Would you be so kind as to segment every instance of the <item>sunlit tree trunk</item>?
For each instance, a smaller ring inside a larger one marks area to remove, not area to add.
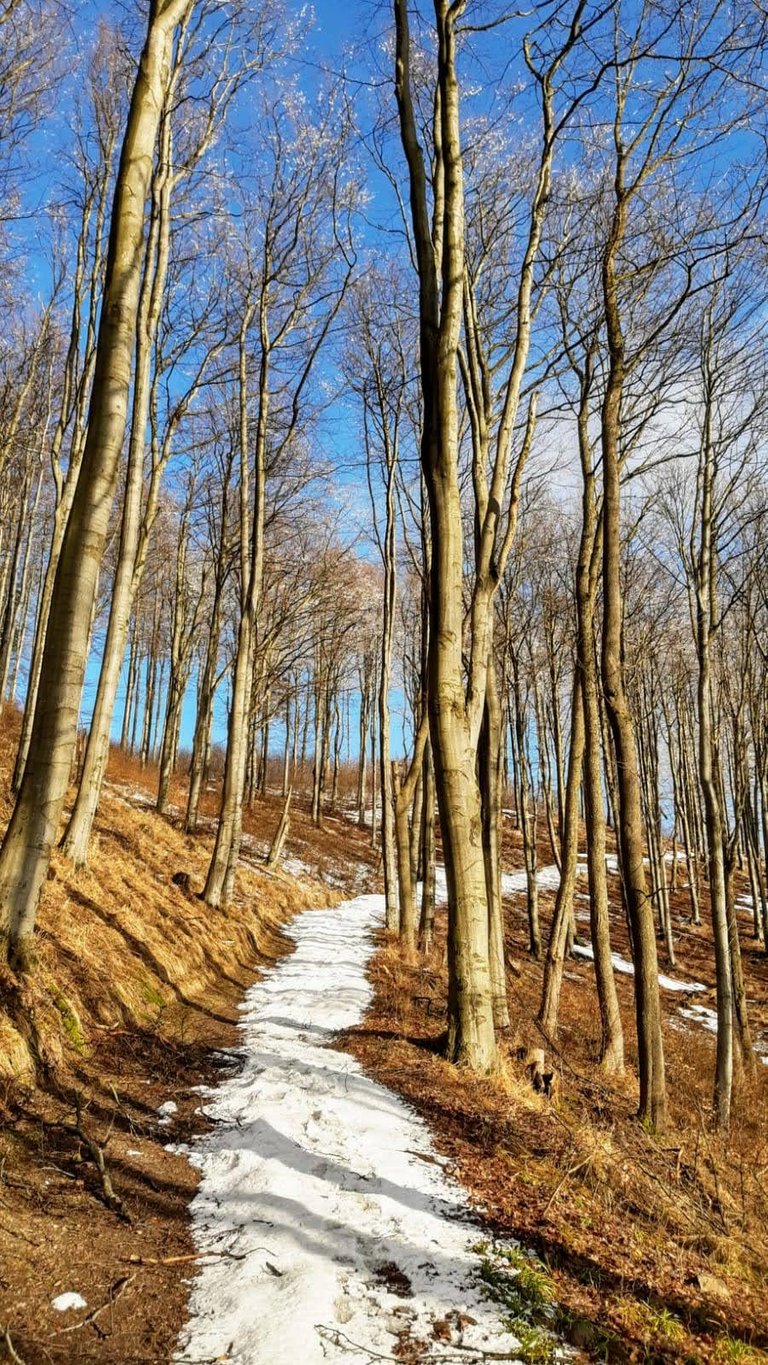
[[[134,87],[115,190],[93,385],[82,466],[63,542],[51,600],[51,617],[56,630],[47,632],[29,751],[12,817],[0,853],[0,912],[11,964],[23,968],[29,957],[38,901],[55,840],[69,778],[85,669],[88,635],[126,425],[139,294],[146,205],[160,116],[169,75],[174,31],[190,0],[156,0],[150,5],[147,36]]]
[[[14,794],[19,791],[29,751],[54,586],[61,550],[82,463],[87,432],[86,414],[97,355],[99,305],[101,298],[109,188],[117,139],[117,129],[112,118],[100,149],[101,159],[91,188],[85,193],[78,237],[73,285],[73,300],[67,351],[64,367],[59,415],[51,445],[51,460],[55,489],[53,528],[45,572],[38,600],[32,650],[21,729],[12,782]],[[65,468],[62,459],[68,430],[69,442]],[[88,258],[91,231],[93,235],[93,255],[89,267]],[[83,327],[83,308],[87,299],[87,316]]]
[[[150,406],[152,350],[163,302],[170,237],[169,205],[171,144],[168,117],[162,121],[158,165],[154,179],[149,227],[138,308],[131,428],[117,565],[111,598],[109,620],[80,786],[62,845],[76,867],[85,864],[93,824],[108,763],[112,720],[130,625],[132,606],[140,582],[142,565],[136,565],[140,547],[146,435]]]
[[[269,405],[269,346],[266,289],[264,282],[259,303],[259,324],[261,336],[261,360],[259,376],[257,426],[254,443],[253,488],[251,492],[251,456],[248,408],[248,334],[256,309],[256,301],[248,298],[240,323],[238,350],[238,381],[240,476],[241,606],[237,633],[222,800],[214,847],[203,895],[208,906],[217,907],[228,904],[231,899],[240,847],[253,676],[256,618],[263,580],[267,425]],[[264,272],[265,282],[269,272],[268,260]]]

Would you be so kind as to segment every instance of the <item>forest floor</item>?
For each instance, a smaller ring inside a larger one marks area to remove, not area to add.
[[[678,965],[661,971],[688,990],[663,988],[672,1126],[659,1138],[635,1121],[631,976],[618,974],[630,1069],[621,1081],[602,1078],[594,1065],[598,1023],[590,961],[582,955],[566,963],[558,1050],[559,1094],[552,1104],[535,1095],[515,1058],[519,1045],[541,1044],[534,1022],[541,986],[541,965],[528,957],[518,838],[507,828],[504,848],[512,1027],[497,1078],[479,1081],[444,1063],[445,923],[441,912],[430,959],[410,963],[381,930],[381,897],[367,895],[379,878],[368,835],[340,813],[318,833],[298,802],[282,871],[268,874],[262,862],[280,815],[280,797],[259,800],[248,820],[236,903],[214,920],[197,899],[210,851],[216,793],[208,794],[199,836],[181,833],[182,782],[162,818],[152,809],[153,774],[114,754],[89,867],[76,875],[57,854],[41,911],[37,970],[25,999],[7,993],[0,1016],[0,1065],[15,1072],[0,1087],[0,1358],[32,1365],[160,1365],[173,1359],[278,1365],[327,1360],[477,1361],[510,1356],[492,1337],[500,1320],[479,1289],[479,1275],[531,1364],[552,1358],[555,1340],[594,1360],[717,1362],[763,1360],[768,1346],[768,1065],[741,1094],[728,1140],[715,1139],[707,1122],[715,1042],[708,1028],[714,988],[709,929],[690,926],[685,888],[673,898]],[[759,1047],[768,1034],[768,961],[754,950],[742,907],[750,1015]],[[14,718],[0,734],[0,825],[10,810],[7,777]],[[614,944],[618,960],[630,955],[614,876]],[[545,935],[557,875],[542,876],[542,922]],[[40,1084],[23,1083],[25,1065],[36,1051]],[[172,884],[176,871],[189,872],[190,891]],[[101,1151],[110,1185],[98,1175]]]
[[[370,970],[375,996],[363,1024],[344,1039],[368,1073],[406,1098],[427,1121],[437,1149],[482,1212],[490,1237],[518,1238],[541,1262],[531,1298],[516,1307],[534,1324],[548,1299],[557,1303],[557,1330],[593,1359],[620,1361],[746,1362],[768,1360],[768,1066],[762,1065],[768,1033],[768,961],[749,938],[750,920],[743,906],[744,961],[754,1040],[760,1050],[754,1083],[741,1088],[730,1134],[719,1140],[709,1124],[715,1043],[710,1028],[715,993],[709,926],[692,927],[685,887],[672,898],[678,962],[673,970],[660,958],[671,1117],[663,1137],[647,1131],[637,1122],[632,980],[628,970],[629,946],[615,873],[611,878],[613,940],[629,1070],[621,1079],[602,1077],[595,1064],[600,1034],[592,964],[583,954],[566,962],[558,1045],[551,1057],[559,1075],[559,1093],[552,1103],[534,1093],[516,1056],[519,1048],[546,1045],[535,1024],[542,986],[542,965],[527,954],[526,894],[522,891],[505,896],[512,1030],[503,1041],[500,1076],[479,1081],[441,1059],[446,981],[444,916],[438,916],[436,944],[428,960],[408,961],[399,946],[382,938]],[[558,878],[548,869],[542,878],[541,909],[544,943]],[[505,867],[522,861],[516,835],[506,831]],[[577,917],[587,916],[586,877],[578,887]],[[528,1359],[546,1359],[546,1346],[540,1342]]]
[[[334,903],[375,874],[368,836],[339,821],[318,835],[299,802],[294,809],[287,849],[290,868],[268,873],[261,861],[280,817],[281,799],[260,802],[255,818],[247,817],[244,854],[235,903],[228,911],[207,912],[194,893],[201,889],[210,852],[215,794],[209,794],[200,835],[189,839],[180,828],[181,784],[171,795],[179,804],[162,817],[151,806],[156,775],[114,753],[97,822],[91,863],[77,874],[57,852],[41,904],[35,973],[22,999],[8,981],[0,980],[0,1359],[34,1365],[168,1365],[187,1315],[188,1282],[197,1261],[188,1214],[198,1176],[184,1156],[168,1151],[167,1142],[184,1142],[208,1128],[197,1087],[226,1075],[227,1050],[236,1042],[239,1010],[245,992],[261,972],[293,948],[283,929],[300,909]],[[10,812],[9,773],[19,723],[6,711],[0,731],[0,830]],[[97,1166],[99,1148],[115,1201],[110,1202]],[[179,870],[190,876],[189,892],[171,882]],[[28,1063],[38,1053],[35,1084]]]

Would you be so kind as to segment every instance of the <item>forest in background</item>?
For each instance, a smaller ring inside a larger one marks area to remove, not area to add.
[[[668,1113],[658,962],[673,970],[682,922],[670,899],[684,881],[689,925],[710,924],[718,1019],[712,1119],[727,1129],[735,1097],[756,1084],[761,1040],[752,1033],[743,947],[768,943],[768,568],[766,564],[765,21],[759,6],[586,3],[538,7],[528,16],[458,0],[371,14],[335,64],[312,63],[313,18],[271,1],[154,0],[137,15],[106,14],[88,35],[55,0],[4,0],[0,9],[0,166],[5,330],[0,345],[0,683],[4,705],[22,705],[10,821],[0,854],[0,913],[13,1009],[23,1014],[38,902],[57,842],[75,868],[86,866],[112,738],[158,768],[157,811],[164,812],[179,764],[189,776],[184,829],[195,832],[201,795],[220,778],[221,804],[202,900],[213,911],[232,900],[246,805],[278,775],[287,827],[293,782],[308,772],[314,824],[337,802],[341,766],[357,756],[356,816],[380,848],[389,930],[415,955],[433,940],[437,837],[446,868],[448,916],[447,1057],[481,1073],[495,1070],[498,1037],[509,1024],[499,845],[504,810],[515,809],[527,876],[528,949],[544,961],[539,1026],[555,1040],[564,964],[574,941],[577,859],[586,859],[601,1040],[595,1060],[607,1075],[623,1071],[624,1044],[612,958],[606,854],[616,852],[634,972],[640,1117],[661,1133]],[[562,874],[551,921],[542,934],[535,869],[552,859]],[[79,726],[86,679],[93,696],[87,731]],[[366,535],[348,527],[369,498]]]

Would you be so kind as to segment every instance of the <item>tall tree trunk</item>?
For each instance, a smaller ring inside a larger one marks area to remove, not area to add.
[[[121,731],[121,747],[126,751],[128,747],[130,736],[130,724],[138,676],[139,655],[138,640],[138,634],[135,623],[130,633],[130,642],[129,657],[126,680],[126,690]]]
[[[423,880],[419,930],[419,942],[423,952],[428,953],[432,945],[434,934],[436,857],[435,838],[435,785],[430,741],[427,737],[424,756],[423,853]]]
[[[554,1039],[557,1035],[560,996],[564,963],[568,940],[569,927],[574,915],[573,905],[578,855],[579,817],[579,790],[581,782],[585,742],[585,733],[581,674],[577,668],[574,675],[571,717],[571,735],[564,808],[561,878],[556,897],[544,968],[543,994],[539,1014],[539,1022],[546,1035]]]
[[[482,832],[489,914],[489,956],[494,1022],[497,1029],[505,1030],[510,1027],[507,992],[503,909],[501,891],[501,852],[500,845],[501,817],[501,749],[504,724],[499,701],[495,661],[489,661],[484,720],[481,733],[479,757],[483,828]]]
[[[283,798],[287,797],[290,784],[291,766],[291,737],[292,695],[289,687],[286,695],[285,714],[284,722],[285,730],[283,761],[282,790]]]
[[[196,833],[200,798],[205,777],[207,758],[210,746],[211,727],[221,629],[221,599],[223,587],[220,574],[217,570],[214,587],[214,595],[207,638],[205,660],[199,681],[189,787],[185,818],[185,833]]]
[[[86,411],[97,358],[99,337],[98,320],[100,303],[103,311],[102,283],[109,188],[117,134],[110,127],[105,138],[93,197],[86,194],[79,232],[73,286],[73,301],[68,348],[64,366],[60,412],[51,445],[51,463],[55,486],[53,530],[45,571],[38,599],[32,650],[21,729],[12,782],[13,793],[19,793],[30,747],[55,581],[64,538],[83,461],[87,434]],[[61,458],[66,434],[71,426],[66,472],[62,470]],[[89,239],[92,231],[94,247],[90,270],[86,270]],[[88,313],[83,340],[82,313],[86,293],[88,298]],[[95,221],[92,225],[95,200]]]
[[[585,377],[584,400],[579,411],[579,439],[583,479],[582,504],[582,523],[586,539],[592,543],[589,559],[580,559],[576,582],[577,622],[577,665],[581,678],[584,715],[584,796],[591,939],[593,951],[597,993],[601,1019],[600,1066],[608,1074],[622,1073],[624,1066],[624,1039],[612,957],[606,859],[606,828],[602,773],[601,724],[598,668],[595,650],[595,611],[602,546],[602,526],[598,522],[595,495],[594,463],[589,435],[588,397],[590,387],[591,357]]]
[[[133,602],[140,585],[146,554],[146,539],[141,555],[141,532],[146,436],[150,407],[152,353],[163,302],[169,251],[170,229],[169,203],[170,187],[170,126],[166,116],[161,128],[160,149],[153,186],[150,219],[138,307],[131,426],[118,555],[107,632],[80,784],[62,847],[76,867],[84,866],[108,762],[112,721],[130,625]]]
[[[532,956],[538,959],[541,955],[541,941],[538,905],[537,857],[536,842],[536,810],[531,781],[526,739],[527,719],[521,685],[519,659],[514,652],[512,657],[515,728],[514,735],[517,778],[517,806],[519,817],[519,825],[522,835],[524,863],[526,878],[527,910],[529,933],[529,950]]]
[[[396,514],[394,457],[388,463],[386,491],[386,515],[383,562],[384,568],[384,595],[379,667],[378,710],[380,791],[381,803],[381,841],[384,883],[386,927],[393,933],[399,927],[398,882],[395,818],[395,794],[392,776],[390,698],[393,644],[397,598],[396,555]]]
[[[616,181],[617,203],[601,266],[608,350],[608,373],[601,415],[601,441],[603,460],[603,589],[604,601],[601,663],[604,698],[615,752],[618,817],[617,839],[625,900],[632,934],[640,1091],[639,1116],[661,1131],[666,1126],[667,1104],[654,916],[647,889],[644,862],[644,844],[634,726],[625,691],[623,651],[623,601],[621,571],[620,447],[621,407],[625,377],[624,345],[616,273],[616,259],[626,231],[626,202],[623,191],[621,160]]]
[[[139,294],[146,205],[159,121],[170,71],[174,31],[190,0],[155,0],[150,6],[147,36],[136,79],[116,183],[89,419],[82,465],[63,542],[51,600],[51,617],[57,628],[46,633],[38,697],[26,765],[11,820],[0,853],[0,913],[11,965],[23,968],[28,960],[40,892],[48,869],[68,784],[86,663],[88,635],[126,425]]]
[[[250,464],[251,458],[248,410],[248,335],[256,309],[256,302],[249,297],[244,307],[238,338],[238,395],[239,411],[241,586],[240,619],[238,625],[221,807],[214,846],[203,895],[205,902],[215,908],[229,903],[232,897],[242,831],[242,815],[253,686],[256,622],[262,592],[266,503],[266,460],[269,400],[269,374],[270,352],[266,293],[269,267],[268,249],[265,245],[264,277],[259,302],[259,323],[261,354],[258,389],[258,406],[254,447],[253,496],[251,492]]]

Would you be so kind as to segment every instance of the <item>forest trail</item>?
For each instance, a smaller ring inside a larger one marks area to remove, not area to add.
[[[371,997],[365,969],[374,950],[373,931],[384,923],[384,897],[366,894],[330,910],[304,912],[288,930],[297,947],[250,989],[243,1007],[243,1042],[237,1072],[205,1096],[205,1111],[216,1125],[187,1152],[203,1176],[192,1210],[194,1236],[200,1252],[209,1253],[192,1285],[189,1320],[176,1359],[187,1362],[227,1361],[235,1365],[313,1365],[317,1362],[421,1361],[460,1360],[470,1365],[491,1359],[515,1360],[519,1343],[503,1328],[500,1309],[483,1294],[477,1245],[482,1235],[471,1220],[464,1191],[445,1173],[423,1122],[393,1093],[367,1078],[354,1058],[327,1044],[333,1035],[360,1022]]]

